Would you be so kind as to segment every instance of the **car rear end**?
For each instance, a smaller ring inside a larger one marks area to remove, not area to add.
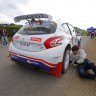
[[[28,24],[22,27],[13,37],[13,39],[11,43],[10,44],[9,48],[9,52],[11,59],[19,61],[24,63],[28,63],[34,66],[36,66],[47,71],[55,68],[58,66],[58,62],[59,64],[62,60],[62,55],[63,55],[61,47],[62,43],[62,41],[63,37],[59,35],[58,37],[56,34],[56,32],[58,25],[57,23],[53,21],[44,20],[43,19],[42,24],[40,20],[35,20],[37,21],[34,21],[32,25]],[[57,49],[61,49],[60,51]]]

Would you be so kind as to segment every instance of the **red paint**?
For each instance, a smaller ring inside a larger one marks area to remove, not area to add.
[[[9,50],[9,54],[17,55],[17,53],[10,51]]]
[[[19,36],[15,36],[14,35],[13,40],[15,39],[15,40],[19,39]]]
[[[52,48],[58,46],[62,44],[62,39],[65,37],[61,36],[54,36],[56,37],[52,37],[48,39],[44,42],[44,44],[47,49]]]
[[[50,74],[60,77],[62,73],[62,62],[58,63],[58,66],[56,68],[49,71],[47,72]]]
[[[30,40],[33,41],[41,42],[42,38],[32,37],[31,36]]]

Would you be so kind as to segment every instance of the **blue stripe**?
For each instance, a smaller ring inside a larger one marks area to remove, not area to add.
[[[16,60],[20,61],[24,63],[28,63],[34,65],[32,66],[37,66],[44,70],[48,71],[49,70],[53,69],[53,67],[48,66],[43,63],[39,61],[32,60],[20,57],[15,55],[11,55],[11,59],[12,58]]]

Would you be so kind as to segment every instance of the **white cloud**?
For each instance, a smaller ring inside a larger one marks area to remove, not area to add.
[[[12,0],[1,0],[0,3],[1,5],[0,10],[0,16],[1,14],[3,15],[1,19],[0,18],[0,22],[3,18],[7,18],[4,20],[8,20],[8,22],[13,22],[13,18],[16,16],[24,14],[41,13],[46,13],[52,15],[54,19],[59,19],[59,18],[65,22],[69,22],[70,23],[74,26],[75,26],[86,29],[88,27],[92,26],[96,27],[95,21],[96,16],[95,9],[95,0],[14,0],[12,3]],[[5,2],[7,3],[4,3]]]

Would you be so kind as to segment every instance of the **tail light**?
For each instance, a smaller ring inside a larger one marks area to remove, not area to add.
[[[15,40],[19,39],[19,36],[13,36],[12,41]]]
[[[19,39],[19,36],[13,36],[13,40],[15,40]]]
[[[13,36],[12,38],[12,42],[15,40],[19,39],[19,36]]]
[[[64,37],[62,36],[54,36],[56,37],[52,37],[48,39],[44,42],[44,44],[47,49],[52,48],[58,46],[62,44],[62,41]]]

